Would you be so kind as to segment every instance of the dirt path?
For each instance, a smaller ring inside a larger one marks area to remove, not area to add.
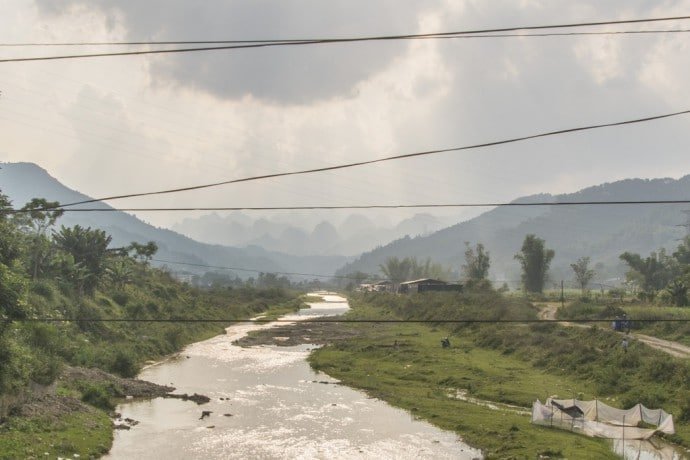
[[[657,349],[675,357],[684,358],[690,358],[690,347],[674,342],[638,333],[630,333],[631,337],[653,348]],[[560,304],[558,303],[544,303],[535,304],[540,310],[538,316],[540,320],[556,320],[556,314]],[[586,324],[573,323],[566,321],[562,321],[558,324],[568,327],[592,327]]]
[[[556,313],[559,307],[559,303],[552,303],[544,302],[546,303],[535,304],[540,310],[538,314],[539,319],[544,320],[556,320]]]

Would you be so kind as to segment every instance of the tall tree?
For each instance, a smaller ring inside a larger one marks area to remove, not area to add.
[[[620,259],[624,261],[631,269],[627,275],[629,279],[640,279],[643,290],[649,293],[654,293],[662,289],[673,279],[677,272],[677,264],[666,253],[662,248],[659,252],[652,252],[649,257],[643,258],[638,254],[627,252],[620,255]]]
[[[57,209],[60,203],[56,201],[48,201],[43,198],[34,198],[21,208],[22,212],[15,215],[15,220],[24,233],[28,234],[28,266],[32,279],[36,279],[40,275],[50,258],[52,247],[51,243],[46,234],[49,228],[54,225],[58,218],[62,216],[64,212],[62,209]]]
[[[387,258],[385,263],[380,265],[379,267],[384,276],[396,284],[409,280],[411,268],[411,259],[409,258],[400,259],[396,256]]]
[[[78,270],[79,276],[74,278],[78,291],[92,294],[105,271],[106,266],[105,262],[108,253],[107,248],[111,241],[111,237],[101,230],[81,227],[77,225],[71,228],[62,226],[59,232],[54,232],[53,238],[56,245],[73,258],[74,268]]]
[[[551,262],[555,254],[554,250],[545,248],[544,240],[533,234],[528,234],[524,239],[520,253],[516,254],[514,258],[520,261],[522,268],[522,281],[524,289],[528,292],[541,293],[548,276],[548,270]]]
[[[574,263],[570,265],[575,275],[576,280],[581,289],[583,294],[584,294],[586,290],[589,283],[595,274],[594,270],[589,268],[590,257],[581,257]]]
[[[474,249],[470,246],[469,242],[465,242],[466,249],[465,252],[465,263],[462,267],[463,274],[467,280],[483,280],[487,278],[490,266],[490,255],[488,251],[486,251],[482,243],[478,243]]]
[[[407,257],[403,259],[396,257],[391,257],[386,260],[386,263],[379,266],[382,273],[390,280],[397,284],[414,279],[425,278],[450,279],[450,271],[442,265],[434,262],[428,257],[424,262],[420,262],[414,257]]]
[[[127,248],[125,248],[128,253],[133,252],[133,257],[142,261],[143,262],[148,262],[155,255],[158,250],[157,244],[153,241],[150,241],[146,244],[141,244],[136,242],[132,242]]]

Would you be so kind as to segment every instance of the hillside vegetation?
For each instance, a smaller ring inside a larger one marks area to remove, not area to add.
[[[314,367],[400,407],[443,428],[454,430],[471,445],[482,448],[488,458],[534,458],[538,456],[577,458],[602,458],[613,456],[605,442],[530,424],[526,413],[534,400],[556,395],[563,398],[600,399],[616,407],[629,407],[640,402],[649,407],[661,407],[675,415],[677,433],[672,440],[690,447],[690,399],[687,392],[690,364],[638,343],[633,343],[626,352],[621,346],[621,336],[607,328],[564,327],[551,323],[492,323],[498,320],[535,320],[538,312],[527,300],[505,297],[489,288],[464,293],[428,293],[405,296],[381,293],[353,295],[350,299],[353,319],[391,319],[423,322],[369,324],[353,323],[348,326],[361,334],[344,338],[312,353],[311,362]],[[452,346],[447,349],[440,347],[440,340],[447,335]]]
[[[390,257],[415,257],[421,260],[429,259],[456,270],[462,265],[466,242],[483,244],[492,256],[491,277],[516,286],[520,279],[519,265],[513,259],[525,234],[534,234],[547,241],[556,254],[552,266],[552,280],[571,280],[570,264],[582,257],[590,257],[593,265],[599,265],[597,279],[602,280],[623,275],[625,268],[618,256],[626,250],[646,255],[660,247],[673,248],[683,232],[678,225],[686,221],[682,205],[663,205],[548,206],[511,206],[497,207],[477,217],[425,236],[402,238],[363,254],[340,269],[336,274],[343,275],[358,272],[377,274],[380,266]],[[575,193],[556,195],[543,194],[520,198],[513,201],[528,203],[655,200],[684,200],[690,193],[690,175],[679,179],[630,179],[587,188]]]
[[[35,199],[20,213],[10,212],[10,201],[0,194],[0,458],[27,458],[38,454],[95,456],[107,451],[111,441],[112,424],[105,412],[114,409],[115,398],[127,396],[123,381],[104,373],[82,371],[78,368],[96,368],[124,377],[135,377],[143,364],[180,350],[186,344],[219,334],[235,319],[245,319],[272,308],[297,309],[301,304],[297,293],[285,289],[265,287],[239,287],[201,290],[178,282],[167,273],[151,267],[147,261],[155,254],[156,244],[132,243],[126,247],[112,248],[110,237],[104,231],[76,226],[55,228],[62,212],[49,209],[57,204]]]

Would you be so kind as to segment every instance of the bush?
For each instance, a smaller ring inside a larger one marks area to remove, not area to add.
[[[126,306],[129,300],[129,296],[126,292],[120,291],[113,293],[111,297],[116,303],[122,306]]]
[[[135,377],[139,370],[137,362],[133,352],[128,350],[120,349],[115,352],[114,360],[110,363],[109,370],[112,372],[124,377],[130,378]]]
[[[44,298],[49,301],[53,301],[55,293],[52,286],[48,282],[42,281],[37,281],[32,284],[31,289],[32,292]]]
[[[82,401],[95,407],[109,411],[114,409],[115,405],[111,400],[108,391],[103,387],[95,385],[89,385],[82,391]]]
[[[681,422],[690,422],[690,394],[686,393],[681,401],[679,405],[679,412],[677,420]]]

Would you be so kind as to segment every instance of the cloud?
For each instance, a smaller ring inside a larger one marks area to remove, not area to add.
[[[207,40],[308,38],[405,33],[416,29],[419,14],[428,7],[428,2],[403,2],[392,0],[370,2],[359,0],[302,0],[286,2],[272,0],[191,2],[184,0],[101,0],[85,2],[80,0],[35,0],[44,12],[53,15],[68,13],[74,6],[100,10],[112,26],[119,25],[125,29],[129,40]],[[352,95],[355,85],[387,66],[394,58],[405,51],[407,44],[403,42],[324,45],[291,48],[225,51],[172,55],[152,60],[153,84],[189,87],[208,92],[220,98],[239,99],[246,96],[281,104],[308,104],[318,100]]]
[[[44,139],[0,127],[7,148],[35,146],[30,153],[36,161],[58,165],[57,176],[75,175],[70,184],[95,195],[205,183],[263,173],[295,170],[425,150],[473,144],[593,123],[615,121],[683,109],[688,91],[685,79],[690,63],[684,36],[670,35],[468,39],[337,46],[141,58],[90,60],[15,66],[33,79],[22,95],[28,102],[10,100],[23,84],[23,72],[5,75],[7,98],[3,110],[28,111],[38,89],[58,92],[62,104],[54,105],[47,96],[32,105],[34,118],[47,121]],[[679,176],[689,172],[684,146],[690,139],[683,118],[466,152],[441,155],[335,172],[138,201],[130,205],[283,205],[503,201],[528,193],[573,191],[580,187],[627,177]],[[662,9],[657,2],[475,1],[408,2],[244,2],[164,2],[41,0],[41,22],[12,20],[10,25],[31,24],[37,37],[68,38],[157,39],[376,34],[482,28],[675,15],[690,6],[689,0]],[[137,155],[138,151],[151,175],[136,173],[126,183],[90,178],[87,167],[77,176],[65,159],[97,165],[99,161],[120,172],[137,167]],[[91,116],[89,100],[97,101],[104,116]],[[80,136],[65,137],[65,122],[75,126]],[[124,140],[104,145],[119,131]],[[84,22],[90,29],[80,36],[78,24]],[[52,156],[39,150],[52,142]],[[59,120],[59,134],[47,131]],[[15,116],[7,126],[16,127],[21,119]],[[65,100],[76,104],[65,111]]]

